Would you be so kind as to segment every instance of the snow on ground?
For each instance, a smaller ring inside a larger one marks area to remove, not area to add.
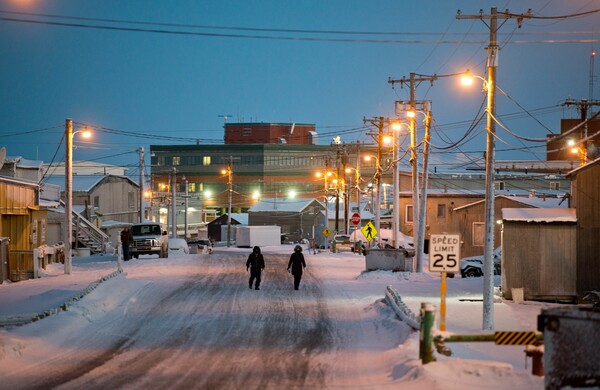
[[[360,348],[357,372],[370,371],[368,388],[391,388],[400,384],[402,388],[415,389],[431,388],[442,389],[490,388],[495,389],[543,389],[543,378],[531,376],[531,361],[526,362],[523,346],[496,346],[492,343],[456,343],[447,345],[453,350],[453,357],[437,356],[437,362],[423,366],[418,358],[419,334],[397,319],[382,300],[386,285],[394,287],[408,306],[417,314],[423,301],[439,306],[439,292],[440,276],[435,273],[411,273],[382,271],[364,272],[364,257],[348,252],[332,254],[323,252],[315,254],[305,251],[310,278],[302,279],[305,284],[315,279],[322,288],[325,297],[334,297],[333,302],[327,302],[336,323],[348,323],[347,333],[364,332],[355,337]],[[210,261],[211,256],[231,256],[250,253],[250,249],[216,247],[214,255],[170,253],[168,259],[145,257],[123,263],[124,274],[102,284],[67,311],[28,325],[0,329],[0,376],[15,369],[24,370],[36,368],[59,350],[59,346],[68,346],[70,337],[89,320],[101,318],[107,324],[120,318],[104,318],[116,312],[110,309],[123,304],[124,297],[131,297],[125,307],[134,308],[135,299],[146,286],[161,277],[184,281],[187,273],[197,272],[198,261]],[[74,259],[72,275],[63,275],[63,265],[51,264],[40,279],[0,285],[0,319],[56,308],[93,282],[117,269],[114,256],[94,256]],[[447,314],[447,331],[453,333],[482,333],[482,278],[458,278],[448,279]],[[506,300],[494,304],[494,321],[496,330],[535,330],[538,313],[550,304],[528,302],[518,305]],[[274,279],[269,263],[269,256],[292,254],[293,246],[262,247],[267,266],[263,279],[264,289],[268,289],[270,277]],[[362,383],[339,383],[341,388],[367,388]],[[328,362],[337,373],[348,371],[348,367],[336,367],[336,359]],[[357,318],[358,325],[352,325],[352,318]],[[344,340],[338,340],[340,350]]]

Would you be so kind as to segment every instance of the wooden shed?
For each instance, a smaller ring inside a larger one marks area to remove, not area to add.
[[[575,209],[567,208],[503,208],[502,213],[502,287],[504,299],[513,299],[513,288],[522,288],[524,300],[567,300],[572,301],[576,299],[576,220]]]
[[[321,232],[325,227],[324,205],[316,199],[267,199],[265,198],[256,203],[253,207],[248,210],[249,222],[249,226],[270,226],[275,225],[281,227],[281,232],[285,237],[286,241],[294,242],[298,242],[303,239],[314,239],[322,236]]]
[[[600,291],[600,158],[599,158],[571,172],[567,175],[571,180],[571,207],[576,208],[577,218],[577,295],[581,299],[587,291]]]
[[[222,233],[222,226],[227,226],[228,222],[228,214],[223,214],[217,218],[207,224],[207,230],[208,238],[214,241],[223,241],[227,240],[226,233],[224,236]],[[235,239],[235,228],[232,226],[241,225],[248,225],[248,213],[231,213],[231,224],[232,228],[231,231],[232,239]]]
[[[34,278],[33,249],[45,243],[46,213],[39,210],[39,187],[37,183],[26,180],[0,176],[0,237],[6,237],[10,238],[9,251],[9,260],[7,266],[7,275],[11,282]]]

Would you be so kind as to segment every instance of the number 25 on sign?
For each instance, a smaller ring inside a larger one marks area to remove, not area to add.
[[[439,234],[432,234],[430,237],[430,253],[429,268],[430,272],[459,272],[459,263],[460,237],[459,235]]]

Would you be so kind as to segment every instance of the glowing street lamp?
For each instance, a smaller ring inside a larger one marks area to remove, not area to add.
[[[64,234],[65,255],[64,266],[64,274],[71,274],[72,270],[72,243],[73,239],[72,222],[72,165],[73,143],[73,138],[75,134],[80,133],[85,138],[91,138],[91,133],[86,127],[85,129],[73,132],[73,128],[72,119],[66,119],[65,130],[66,148],[65,171],[65,195]]]

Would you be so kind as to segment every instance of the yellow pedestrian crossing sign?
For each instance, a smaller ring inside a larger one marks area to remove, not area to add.
[[[326,236],[327,237],[329,237],[331,233],[330,229],[326,228],[325,228],[322,230],[322,234]]]
[[[364,236],[368,241],[372,241],[374,238],[378,233],[378,232],[375,227],[371,221],[369,221],[361,230]]]

